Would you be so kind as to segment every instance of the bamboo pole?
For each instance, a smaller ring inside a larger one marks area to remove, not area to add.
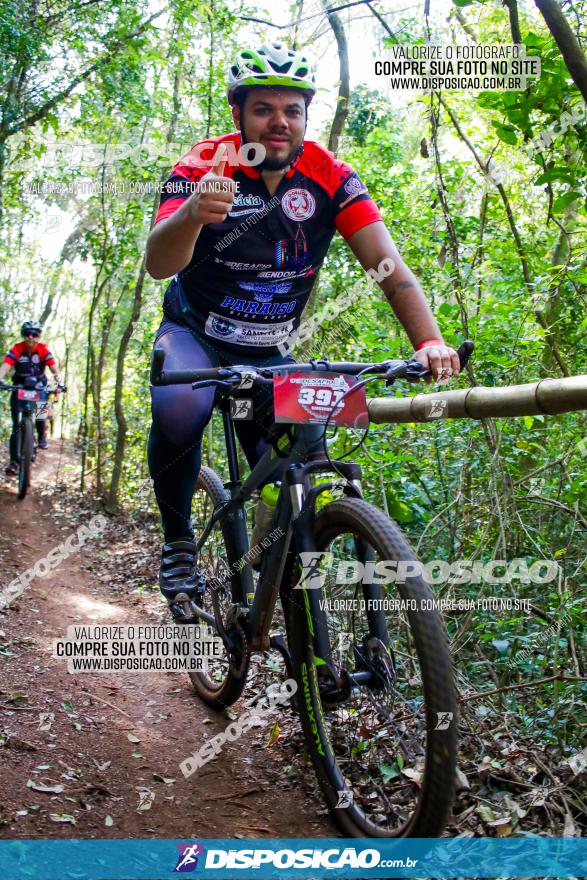
[[[466,389],[428,394],[419,394],[413,397],[401,398],[375,398],[368,401],[370,422],[378,424],[389,423],[425,422],[441,419],[466,418],[478,419],[496,417],[515,417],[542,414],[551,415],[587,409],[587,374],[556,379],[548,378],[529,384],[493,388],[478,386]]]

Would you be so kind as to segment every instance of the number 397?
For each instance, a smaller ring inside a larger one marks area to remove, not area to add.
[[[308,405],[315,404],[321,406],[335,406],[340,402],[344,395],[344,391],[340,389],[321,388],[317,389],[309,387],[305,387],[300,390],[298,402],[303,405]]]

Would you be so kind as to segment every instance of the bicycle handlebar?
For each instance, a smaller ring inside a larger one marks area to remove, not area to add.
[[[191,384],[195,389],[215,385],[228,389],[241,385],[244,376],[254,374],[251,382],[271,382],[274,373],[308,372],[321,371],[342,373],[348,375],[368,374],[379,375],[387,381],[391,382],[398,378],[422,379],[431,374],[429,369],[424,369],[416,360],[390,360],[378,363],[340,362],[330,362],[326,360],[312,360],[306,363],[295,363],[264,367],[258,367],[251,365],[237,365],[229,367],[219,367],[196,370],[164,370],[165,350],[156,348],[153,352],[150,374],[150,383],[154,386],[161,386],[179,384]],[[468,361],[474,349],[474,343],[467,339],[457,351],[462,369]]]
[[[42,391],[48,394],[52,394],[58,391],[66,392],[66,387],[62,385],[51,386],[41,385],[36,385],[32,388],[22,384],[12,384],[0,381],[0,390],[11,392],[15,390]]]

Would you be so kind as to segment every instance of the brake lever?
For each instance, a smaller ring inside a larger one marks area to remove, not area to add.
[[[206,380],[201,380],[196,382],[191,385],[192,390],[208,387],[214,387],[221,388],[229,390],[233,388],[234,383],[217,379],[210,379]]]
[[[396,374],[386,379],[386,386],[392,385],[396,378],[403,378],[416,381],[432,376],[432,372],[429,368],[424,369],[422,365],[417,361],[412,359],[405,364],[405,369],[403,369]],[[470,340],[466,340],[457,348],[457,353],[459,357],[461,372],[469,360],[474,350],[474,343]]]

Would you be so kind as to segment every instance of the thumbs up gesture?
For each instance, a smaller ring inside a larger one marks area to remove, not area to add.
[[[192,217],[198,223],[203,225],[223,222],[231,208],[236,190],[236,183],[231,179],[224,176],[224,172],[227,160],[227,153],[225,145],[221,144],[215,157],[216,161],[211,170],[199,180],[197,191],[192,194],[189,199]]]

